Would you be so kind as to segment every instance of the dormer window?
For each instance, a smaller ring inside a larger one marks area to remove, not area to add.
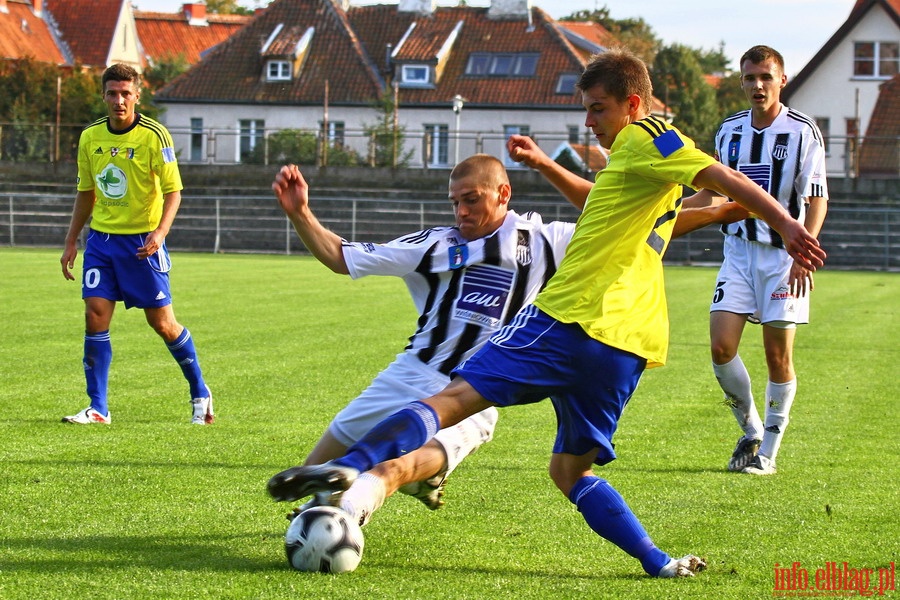
[[[424,86],[430,84],[430,68],[426,65],[402,65],[401,70],[401,83],[407,86]]]
[[[539,53],[473,53],[469,56],[464,75],[490,77],[530,77],[535,76]]]
[[[291,64],[288,60],[271,60],[267,62],[267,81],[289,81],[292,75]]]

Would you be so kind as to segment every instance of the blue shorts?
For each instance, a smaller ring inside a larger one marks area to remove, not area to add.
[[[171,304],[171,299],[168,274],[171,265],[167,249],[164,243],[155,254],[143,260],[136,258],[137,250],[144,245],[144,234],[127,235],[111,234],[90,230],[83,255],[83,265],[82,298],[99,297],[114,301],[124,301],[126,308],[158,308]]]
[[[533,403],[550,397],[556,412],[558,430],[553,452],[582,455],[594,449],[600,449],[594,463],[602,465],[615,459],[612,438],[623,410],[637,386],[646,364],[645,359],[590,338],[579,325],[560,323],[530,304],[522,309],[511,322],[500,330],[474,355],[455,370],[454,374],[463,378],[487,400],[500,406]]]

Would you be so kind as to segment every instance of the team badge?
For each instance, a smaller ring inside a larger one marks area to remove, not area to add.
[[[468,258],[468,245],[457,245],[459,246],[454,246],[449,249],[449,268],[453,270],[461,268],[465,266]]]
[[[777,160],[784,160],[788,155],[788,150],[786,145],[776,145],[773,150],[772,156]]]
[[[525,266],[532,264],[532,255],[530,247],[530,239],[526,232],[520,231],[518,233],[518,239],[516,253],[516,259],[519,264]]]
[[[738,160],[739,155],[740,151],[740,140],[730,141],[728,148],[728,161],[734,161]]]
[[[113,148],[110,148],[110,153],[112,157],[113,157],[117,156],[119,152],[119,148],[115,147],[111,147]]]

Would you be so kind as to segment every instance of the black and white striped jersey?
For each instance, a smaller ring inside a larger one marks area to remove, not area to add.
[[[813,120],[802,113],[782,105],[780,114],[769,127],[759,130],[752,128],[750,110],[741,111],[725,119],[715,137],[716,158],[722,163],[743,173],[770,193],[797,221],[804,222],[809,197],[828,197],[825,164],[825,153],[822,135]],[[784,247],[782,238],[761,219],[749,218],[742,221],[722,226],[722,232],[780,248]]]
[[[531,301],[556,271],[574,229],[574,224],[558,222],[543,223],[541,215],[531,212],[521,215],[510,210],[501,227],[491,235],[472,241],[463,240],[456,227],[438,227],[409,234],[384,244],[343,242],[343,255],[353,279],[369,275],[390,275],[403,277],[419,315],[417,328],[405,350],[445,375],[467,358],[523,306]]]

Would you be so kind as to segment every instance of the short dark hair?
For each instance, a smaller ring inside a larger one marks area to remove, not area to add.
[[[132,66],[120,63],[109,66],[103,73],[101,81],[104,91],[107,81],[127,81],[134,82],[135,89],[139,89],[141,85],[141,75]]]
[[[474,175],[478,176],[482,184],[492,189],[498,187],[502,184],[509,184],[509,178],[505,167],[502,162],[496,156],[485,154],[475,154],[465,159],[456,165],[452,170],[450,176],[451,181]]]
[[[762,45],[756,45],[747,50],[741,57],[739,65],[743,65],[744,62],[749,60],[752,63],[757,65],[769,60],[774,60],[783,74],[785,67],[783,56],[776,50],[768,46]]]
[[[583,92],[597,85],[602,85],[606,92],[620,102],[624,102],[630,95],[637,95],[641,98],[644,109],[649,110],[652,105],[652,85],[646,64],[632,52],[624,48],[611,48],[603,52],[592,56],[576,85],[577,89]]]

